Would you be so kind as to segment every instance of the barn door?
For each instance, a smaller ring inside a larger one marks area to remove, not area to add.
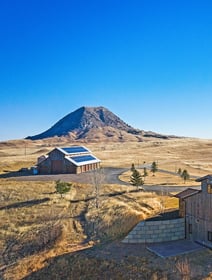
[[[51,173],[56,174],[64,173],[63,172],[63,163],[62,165],[63,161],[61,160],[52,160],[51,165]]]

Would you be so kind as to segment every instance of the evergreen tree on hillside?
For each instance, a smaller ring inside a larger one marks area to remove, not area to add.
[[[135,169],[132,174],[130,178],[130,181],[132,185],[137,187],[140,186],[144,184],[144,182],[140,173],[140,172]]]
[[[182,172],[182,169],[180,168],[179,168],[177,173],[179,173],[177,174],[181,176]]]
[[[158,170],[157,163],[154,161],[151,166],[151,171],[153,174],[154,177],[155,175],[155,174],[157,171]]]
[[[144,167],[143,172],[144,182],[145,180],[145,179],[148,175],[147,169],[148,168]]]
[[[131,171],[132,173],[135,169],[135,167],[134,163],[132,163],[131,167]]]
[[[187,170],[186,169],[182,171],[181,176],[184,181],[185,184],[187,179],[188,180],[190,177],[190,176]]]
[[[70,191],[71,187],[71,184],[66,182],[63,182],[59,180],[58,179],[55,183],[56,194],[57,193],[59,193],[62,199],[63,195],[64,194]]]

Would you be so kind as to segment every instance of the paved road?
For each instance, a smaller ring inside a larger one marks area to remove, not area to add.
[[[26,181],[55,181],[59,179],[66,182],[70,182],[70,181],[82,183],[92,183],[95,175],[95,171],[90,171],[85,173],[77,174],[59,174],[39,175],[34,175],[24,172],[15,172],[2,174],[1,173],[0,178],[5,178],[13,180]],[[130,169],[126,168],[115,168],[109,167],[111,168],[103,168],[102,174],[101,177],[102,182],[106,184],[117,184],[128,185],[130,184],[119,180],[119,175],[128,170]]]
[[[175,193],[180,192],[190,187],[192,187],[187,185],[177,186],[173,186],[165,185],[167,186],[161,185],[146,186],[144,185],[143,187],[145,191],[148,191],[162,193],[162,194]],[[193,189],[198,189],[198,190],[202,188],[199,186],[192,186]]]
[[[121,174],[129,170],[129,168],[104,168],[104,172],[105,180],[104,178],[105,183],[114,184],[129,185],[131,184],[120,180],[119,177]]]
[[[30,181],[55,181],[59,179],[63,181],[70,182],[89,183],[93,183],[94,173],[95,172],[91,171],[89,172],[78,174],[67,174],[45,175],[30,175],[26,176],[26,174],[17,173],[15,177],[14,174],[15,173],[9,174],[0,175],[0,178],[8,178],[17,180]],[[124,182],[120,180],[119,181],[119,176],[124,172],[128,171],[130,169],[128,168],[115,168],[109,167],[103,169],[102,183],[109,184],[113,184],[130,185],[130,183]],[[162,193],[166,194],[170,192],[179,192],[184,190],[190,186],[182,184],[184,185],[180,186],[162,185],[145,186],[145,184],[143,187],[145,191],[150,191]],[[158,172],[168,172],[165,170],[158,170]],[[200,189],[200,187],[191,187],[193,188]],[[141,168],[145,167],[149,167],[147,165],[141,167]],[[176,173],[173,174],[176,175]]]
[[[130,183],[124,182],[120,180],[119,181],[119,176],[123,173],[129,170],[128,168],[106,168],[104,169],[105,177],[105,183],[115,184],[130,185]],[[179,186],[165,185],[158,185],[146,186],[144,185],[142,186],[145,191],[150,191],[162,193],[167,194],[165,193],[175,192],[179,192],[184,190],[188,188],[189,186],[182,184],[184,185]],[[159,169],[158,172],[163,172],[171,174],[178,176],[176,173],[163,170]],[[195,186],[191,188],[200,189],[200,186]],[[141,168],[145,167],[149,167],[148,166],[146,163],[144,167],[142,164]]]

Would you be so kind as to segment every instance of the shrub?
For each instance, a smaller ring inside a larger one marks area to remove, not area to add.
[[[71,184],[66,182],[63,182],[59,180],[58,179],[55,183],[56,194],[57,193],[59,193],[61,196],[62,199],[63,195],[64,194],[70,191],[71,187]]]

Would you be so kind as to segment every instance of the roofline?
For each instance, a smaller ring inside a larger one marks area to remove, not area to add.
[[[50,156],[46,156],[45,159],[44,159],[35,165],[38,166],[42,163],[46,161],[49,157]],[[48,154],[47,153],[47,155],[48,155]]]
[[[174,196],[174,197],[179,198],[183,198],[183,199],[197,194],[201,192],[201,190],[191,189],[193,188],[187,188],[187,189],[183,191],[178,193],[175,195]],[[185,195],[182,197],[179,196],[180,194],[186,191],[187,190],[192,190],[195,192]]]
[[[58,150],[61,152],[66,155],[70,154],[66,152],[66,151],[59,147],[54,148]]]
[[[92,155],[95,159],[93,160],[79,162],[79,163],[73,160],[73,158],[67,156],[67,157],[64,158],[66,159],[72,163],[77,166],[82,166],[88,164],[96,163],[100,163],[101,161],[99,159]]]
[[[205,180],[210,179],[212,180],[212,174],[209,174],[207,175],[196,179],[196,182],[201,182]]]
[[[87,147],[80,145],[82,146],[77,146],[63,147],[56,147],[55,149],[59,150],[61,152],[66,155],[82,154],[88,153],[92,153]],[[62,149],[65,148],[72,148],[73,147],[83,147],[86,151],[83,152],[79,152],[69,153]]]

